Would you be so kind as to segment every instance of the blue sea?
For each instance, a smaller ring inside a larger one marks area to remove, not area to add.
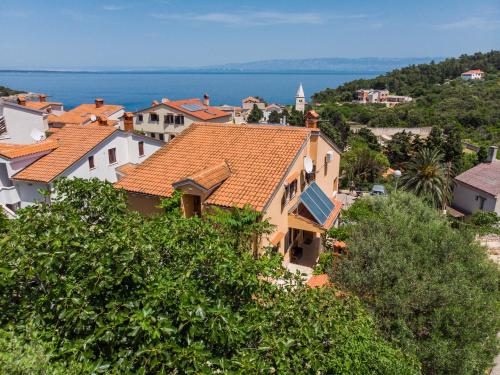
[[[201,97],[205,92],[209,94],[212,105],[241,105],[241,99],[250,96],[261,96],[269,103],[294,104],[294,98],[298,85],[302,83],[307,97],[328,87],[334,88],[345,82],[361,78],[371,78],[381,73],[324,73],[244,73],[172,72],[78,72],[0,71],[0,85],[23,91],[47,93],[51,100],[63,102],[67,110],[81,103],[91,103],[97,97],[103,97],[106,103],[124,105],[126,110],[133,111],[149,106],[152,100],[160,100],[163,96],[173,100]]]

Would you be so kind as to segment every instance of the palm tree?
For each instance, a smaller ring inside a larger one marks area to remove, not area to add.
[[[401,179],[402,188],[413,193],[418,196],[428,200],[432,203],[434,207],[444,206],[449,198],[451,192],[449,178],[449,173],[447,173],[447,169],[443,163],[443,155],[437,150],[428,148],[424,148],[415,154],[411,160],[403,164],[404,170]]]

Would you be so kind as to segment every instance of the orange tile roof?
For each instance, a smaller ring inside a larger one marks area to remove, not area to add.
[[[42,110],[52,106],[50,105],[60,105],[63,103],[51,102],[44,102],[30,101],[26,101],[25,106],[31,108],[41,110]]]
[[[53,140],[47,140],[32,144],[6,144],[0,143],[0,156],[2,156],[10,159],[25,156],[56,149],[58,146],[58,142]]]
[[[193,181],[207,190],[211,189],[225,180],[231,175],[231,169],[225,161],[206,168],[205,168],[187,178]]]
[[[245,98],[241,101],[244,103],[262,103],[260,102],[262,101],[257,98],[251,96],[246,98]]]
[[[309,137],[310,129],[302,127],[200,123],[195,123],[141,164],[130,174],[118,182],[115,186],[134,192],[163,197],[169,197],[173,191],[172,184],[205,168],[211,167],[222,160],[227,160],[232,173],[208,198],[204,203],[230,207],[242,207],[247,203],[259,211],[263,210],[297,154]]]
[[[332,285],[327,274],[323,274],[319,275],[314,275],[307,281],[307,285],[312,288],[317,288]]]
[[[54,115],[49,115],[49,123],[79,124],[83,124],[91,120],[90,119],[91,115],[100,116],[109,116],[123,109],[123,106],[117,105],[111,105],[103,104],[101,107],[97,108],[95,104],[82,104],[58,116]]]
[[[13,178],[19,180],[25,180],[47,182],[51,181],[80,159],[118,129],[106,126],[93,126],[67,125],[49,137],[49,140],[58,142],[59,147],[50,153],[42,157],[21,171],[16,174]]]
[[[226,112],[214,107],[204,105],[200,100],[195,98],[196,99],[190,99],[174,101],[162,102],[163,105],[170,107],[203,121],[226,117],[230,115]],[[190,104],[195,104],[203,108],[202,110],[194,111],[190,111],[182,107],[185,105],[189,105]]]
[[[133,171],[137,166],[137,164],[131,163],[127,163],[117,168],[116,169],[117,172],[123,175],[126,175]]]

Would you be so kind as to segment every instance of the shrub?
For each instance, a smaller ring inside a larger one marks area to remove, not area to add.
[[[344,288],[358,295],[375,314],[380,328],[386,338],[398,344],[404,352],[415,353],[422,363],[424,374],[482,374],[492,362],[493,357],[498,351],[496,335],[500,328],[499,311],[499,269],[488,260],[484,249],[476,242],[468,231],[458,231],[451,228],[442,216],[411,194],[399,192],[391,194],[387,199],[357,201],[358,208],[369,206],[367,218],[357,216],[358,223],[353,228],[349,244],[349,254],[335,263],[336,267],[329,274]]]

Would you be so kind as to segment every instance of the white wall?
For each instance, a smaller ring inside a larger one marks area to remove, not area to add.
[[[476,196],[480,196],[486,199],[483,207],[483,211],[496,211],[500,216],[500,203],[498,199],[496,199],[490,195],[466,185],[465,185],[457,181],[454,188],[454,192],[453,206],[466,213],[472,214],[479,210],[480,210],[480,199],[476,200]]]
[[[156,140],[125,132],[115,132],[114,134],[88,153],[59,176],[64,176],[70,178],[82,178],[86,179],[95,178],[115,183],[118,179],[115,169],[128,163],[132,163],[136,164],[144,161],[161,147],[163,143]],[[25,207],[33,203],[42,199],[41,195],[36,191],[39,189],[48,189],[50,185],[45,183],[24,181],[19,180],[14,182],[21,202],[21,207]],[[10,167],[14,170],[13,174],[30,164],[29,160],[23,160]],[[116,163],[109,164],[108,150],[116,147]],[[144,142],[144,156],[140,157],[138,144],[140,140]],[[94,156],[94,162],[95,168],[89,169],[88,156]],[[31,162],[35,160],[40,156],[31,159]]]
[[[116,132],[92,151],[88,153],[76,163],[62,174],[62,176],[84,178],[96,178],[114,183],[118,180],[115,169],[127,163],[139,163],[145,160],[161,147],[161,143],[157,141],[129,133],[121,132]],[[108,150],[116,147],[116,156],[117,162],[109,165]],[[139,158],[138,142],[144,140],[144,147],[145,155]],[[88,158],[90,155],[94,156],[94,160],[95,168],[89,169]]]
[[[134,115],[133,122],[134,130],[143,131],[147,136],[151,136],[153,132],[158,140],[158,134],[164,134],[164,141],[166,142],[170,140],[172,136],[176,136],[189,127],[194,122],[198,122],[202,121],[185,113],[166,106],[167,105],[160,104],[156,106],[137,113]],[[164,123],[164,116],[168,114],[179,115],[184,116],[184,124],[168,124]],[[207,120],[202,122],[209,122],[220,123],[230,122],[232,115],[228,113],[227,117],[218,118],[213,120]],[[155,122],[150,122],[150,113],[155,113],[159,115],[159,121]],[[143,114],[143,121],[138,121],[138,115]]]
[[[15,104],[4,102],[2,106],[0,102],[0,106],[3,107],[3,114],[6,124],[8,137],[3,137],[0,141],[4,143],[25,144],[30,144],[36,141],[30,136],[32,129],[37,129],[43,133],[48,129],[48,123],[47,116],[44,112],[22,107]]]

